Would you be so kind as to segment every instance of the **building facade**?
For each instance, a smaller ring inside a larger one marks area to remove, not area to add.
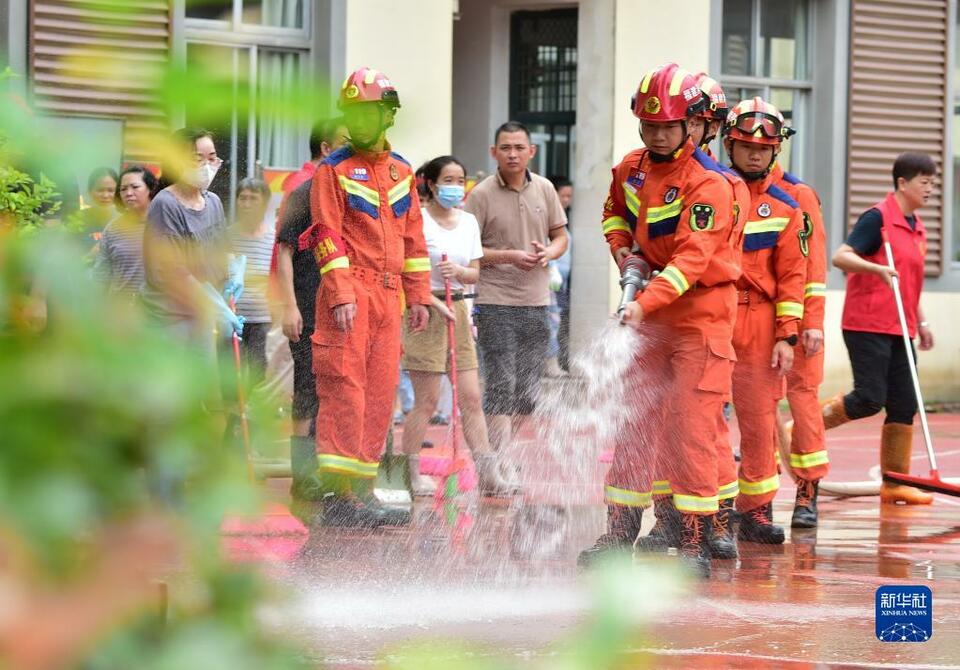
[[[148,0],[131,4],[123,24],[105,22],[95,3],[46,0],[0,0],[3,54],[41,111],[76,123],[116,123],[125,159],[150,159],[150,148],[140,141],[150,129],[179,126],[190,121],[190,109],[160,109],[136,80],[101,88],[65,75],[60,66],[74,50],[95,40],[105,59],[133,59],[136,63],[193,62],[210,53],[264,101],[306,81],[339,83],[346,72],[365,63],[386,71],[399,89],[403,107],[391,140],[414,164],[452,150],[473,173],[493,170],[489,149],[495,127],[511,117],[527,123],[538,146],[537,172],[571,176],[577,192],[570,224],[574,242],[572,337],[584,342],[607,316],[619,292],[598,223],[612,165],[640,142],[628,102],[643,71],[668,60],[709,72],[723,83],[731,100],[762,94],[780,107],[799,134],[787,143],[781,162],[819,190],[831,249],[838,247],[856,216],[890,189],[889,166],[900,151],[921,150],[933,155],[941,169],[940,188],[922,215],[930,233],[924,306],[939,342],[935,350],[919,356],[924,385],[933,400],[960,398],[960,329],[953,327],[954,314],[960,313],[960,117],[960,50],[957,46],[958,0],[686,0],[681,14],[673,4],[646,0],[408,0]],[[221,193],[230,194],[237,181],[261,168],[294,168],[307,158],[307,130],[268,106],[216,128],[229,168],[219,177]],[[851,380],[839,327],[844,278],[833,270],[828,285],[826,393],[846,388]]]

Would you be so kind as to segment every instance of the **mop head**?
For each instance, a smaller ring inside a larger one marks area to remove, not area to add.
[[[923,477],[919,476],[893,472],[884,472],[883,477],[884,481],[892,484],[909,486],[928,491],[947,495],[960,497],[960,485],[953,484],[943,481],[937,476],[933,476]]]

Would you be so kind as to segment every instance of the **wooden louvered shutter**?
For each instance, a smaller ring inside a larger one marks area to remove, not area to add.
[[[124,150],[127,159],[151,161],[157,158],[150,140],[154,133],[167,127],[165,110],[155,97],[156,77],[167,64],[171,54],[171,5],[169,0],[32,0],[30,16],[30,40],[31,74],[34,99],[38,109],[49,114],[94,117],[122,118],[125,122]]]
[[[851,8],[851,41],[847,200],[849,224],[892,189],[891,170],[895,157],[906,150],[929,153],[942,172],[944,161],[948,160],[944,129],[948,121],[947,78],[951,72],[947,46],[948,0],[853,0]],[[944,219],[943,191],[938,189],[920,214],[928,231],[927,276],[941,275],[944,259],[943,241]]]

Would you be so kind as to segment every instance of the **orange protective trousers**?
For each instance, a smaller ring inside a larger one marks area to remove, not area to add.
[[[611,504],[646,507],[652,503],[654,471],[667,472],[674,505],[681,513],[712,514],[718,510],[718,452],[723,400],[730,392],[733,351],[731,344],[731,326],[735,309],[735,292],[732,283],[715,287],[693,289],[681,299],[653,313],[642,328],[655,342],[639,359],[631,382],[650,388],[663,385],[651,407],[629,407],[631,419],[616,441],[613,462],[606,481],[605,498]]]
[[[779,487],[779,477],[775,453],[777,433],[776,414],[776,401],[783,396],[783,379],[775,368],[770,367],[775,341],[775,304],[753,290],[741,291],[733,340],[737,358],[733,373],[733,400],[741,435],[739,489],[736,506],[739,511],[748,511],[772,501]]]
[[[819,480],[826,476],[829,469],[829,464],[825,444],[825,434],[822,411],[818,396],[818,390],[823,378],[824,355],[823,350],[812,356],[807,356],[802,345],[794,348],[794,361],[793,366],[786,379],[786,392],[794,422],[791,443],[790,466],[796,475],[806,480]]]
[[[393,400],[399,380],[399,362],[401,351],[401,300],[398,277],[394,275],[391,287],[380,273],[358,268],[350,271],[350,282],[356,295],[356,315],[351,329],[345,332],[337,327],[332,315],[333,299],[327,283],[322,283],[317,297],[316,326],[313,336],[313,359],[319,408],[316,426],[316,439],[319,470],[344,474],[354,478],[375,478],[392,416]]]

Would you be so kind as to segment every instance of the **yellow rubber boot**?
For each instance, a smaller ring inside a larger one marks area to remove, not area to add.
[[[822,409],[825,431],[849,422],[850,418],[847,416],[844,404],[844,394],[839,394],[822,404]]]
[[[883,425],[881,439],[881,456],[880,463],[882,472],[894,472],[909,474],[914,430],[912,425],[890,423]],[[926,505],[931,504],[933,500],[932,495],[914,487],[887,483],[883,481],[880,492],[881,502],[889,504]]]

